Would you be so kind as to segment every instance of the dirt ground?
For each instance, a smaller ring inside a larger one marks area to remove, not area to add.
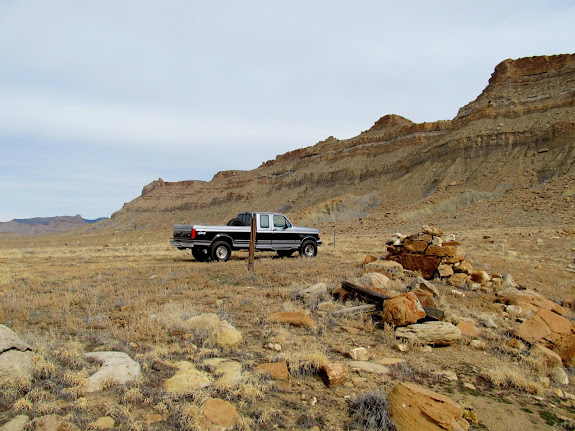
[[[55,366],[51,373],[36,373],[33,387],[3,388],[0,406],[0,425],[20,413],[34,417],[58,412],[85,430],[100,416],[110,415],[116,419],[118,429],[186,429],[183,413],[185,407],[213,395],[233,401],[243,418],[239,429],[359,429],[350,422],[350,404],[357,396],[372,391],[388,392],[399,381],[413,381],[470,406],[479,420],[471,429],[496,431],[513,430],[573,429],[569,418],[575,418],[575,402],[554,392],[553,387],[575,394],[573,385],[545,387],[540,380],[540,370],[526,359],[527,351],[506,346],[516,322],[501,320],[498,330],[483,329],[479,338],[486,343],[483,350],[472,349],[467,339],[451,347],[426,349],[410,344],[407,352],[398,352],[393,332],[380,323],[377,313],[335,318],[330,311],[350,305],[333,302],[329,293],[310,303],[297,299],[295,292],[322,281],[331,289],[364,273],[360,265],[365,254],[385,255],[385,238],[394,231],[373,235],[360,228],[352,232],[338,233],[335,247],[328,231],[316,259],[278,258],[270,253],[257,254],[254,274],[247,272],[246,253],[236,252],[227,263],[199,263],[186,252],[170,249],[168,240],[155,242],[129,242],[104,245],[36,245],[28,239],[0,242],[0,320],[36,349],[36,354]],[[460,251],[478,267],[492,273],[511,273],[518,285],[532,289],[555,301],[574,298],[575,274],[571,270],[575,253],[575,238],[569,229],[491,229],[456,231]],[[184,397],[172,397],[163,390],[163,381],[175,373],[174,362],[186,359],[199,365],[207,357],[225,357],[240,361],[247,379],[238,387],[215,387]],[[86,351],[119,350],[127,353],[141,364],[144,377],[130,387],[113,386],[108,390],[92,394],[83,393],[80,377],[94,371],[94,365],[81,359]],[[389,375],[355,373],[342,385],[327,389],[316,371],[321,362],[347,362],[350,348],[367,347],[372,362],[388,358],[401,358],[407,362]],[[178,318],[212,311],[238,329],[244,337],[239,349],[224,352],[204,339],[186,337],[178,326]],[[440,306],[452,315],[472,318],[479,312],[492,310],[493,295],[467,291],[465,299],[450,294],[451,287],[437,284],[441,293]],[[314,330],[268,323],[266,318],[275,311],[306,311],[319,325]],[[251,372],[258,364],[285,359],[289,363],[291,378],[285,382],[268,380]],[[433,372],[454,371],[459,379],[451,382]],[[265,348],[269,342],[281,344],[281,353]],[[149,423],[148,413],[159,413],[161,421]],[[342,326],[360,329],[356,336],[344,331]],[[571,381],[575,378],[574,370],[566,369]]]

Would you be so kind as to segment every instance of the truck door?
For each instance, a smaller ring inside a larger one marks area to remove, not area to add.
[[[273,217],[273,235],[272,244],[274,250],[282,250],[297,249],[299,246],[299,235],[293,232],[291,223],[287,220],[285,216],[276,213]]]
[[[261,250],[267,249],[268,250],[272,248],[272,236],[273,234],[271,222],[269,214],[257,214],[258,221],[256,237],[256,249]]]

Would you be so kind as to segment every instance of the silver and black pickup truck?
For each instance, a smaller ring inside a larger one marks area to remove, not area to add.
[[[256,212],[252,213],[240,213],[236,218],[229,221],[227,226],[187,225],[174,225],[173,237],[170,244],[181,250],[190,249],[196,260],[203,261],[211,260],[218,261],[227,261],[230,257],[232,250],[247,250],[250,244],[251,222],[252,214],[256,217],[256,236],[255,249],[259,251],[275,251],[280,257],[287,257],[298,251],[301,256],[308,257],[315,257],[317,253],[317,247],[321,244],[320,233],[319,229],[304,227],[295,227],[284,214],[269,212]]]

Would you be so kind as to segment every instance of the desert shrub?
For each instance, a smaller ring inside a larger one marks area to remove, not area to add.
[[[390,417],[386,395],[379,391],[372,391],[360,395],[350,402],[349,411],[351,418],[350,429],[358,429],[366,431],[376,430],[387,431],[395,431],[396,429]]]

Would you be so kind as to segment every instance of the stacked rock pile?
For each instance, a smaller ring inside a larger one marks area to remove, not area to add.
[[[394,234],[391,239],[387,241],[387,248],[388,254],[386,259],[400,263],[405,269],[421,273],[424,279],[440,278],[449,284],[458,287],[485,287],[495,289],[501,288],[503,281],[501,276],[495,274],[491,275],[484,271],[474,269],[470,261],[463,256],[457,254],[457,246],[461,244],[456,241],[453,234],[444,236],[443,231],[435,227],[426,225],[422,227],[422,232],[409,236],[405,236],[398,233]]]

